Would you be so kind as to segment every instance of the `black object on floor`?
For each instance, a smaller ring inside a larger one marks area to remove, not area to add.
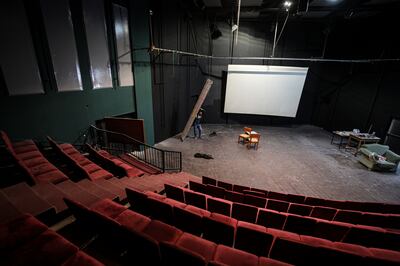
[[[195,152],[194,157],[199,158],[210,159],[214,159],[211,155],[202,153],[196,153]]]
[[[218,134],[214,131],[208,135],[211,137],[216,136]]]

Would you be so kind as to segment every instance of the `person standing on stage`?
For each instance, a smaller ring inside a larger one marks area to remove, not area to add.
[[[195,139],[198,138],[202,139],[201,138],[202,133],[201,120],[203,115],[204,109],[200,108],[200,109],[195,118],[194,125],[194,131]],[[197,133],[198,130],[198,135]]]

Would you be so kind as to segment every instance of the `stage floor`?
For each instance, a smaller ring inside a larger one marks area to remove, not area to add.
[[[262,134],[258,150],[248,150],[245,145],[236,143],[238,136],[242,131],[243,125],[213,125],[203,125],[203,139],[193,139],[193,128],[184,143],[174,137],[157,144],[157,147],[172,150],[181,151],[183,158],[183,170],[198,176],[205,175],[236,184],[247,185],[273,191],[300,194],[331,199],[346,200],[388,202],[400,203],[400,169],[395,173],[379,173],[370,171],[358,162],[351,151],[339,150],[337,146],[330,144],[331,133],[317,127],[307,125],[288,127],[268,127],[254,126],[253,129]],[[215,158],[211,160],[193,157],[196,152],[211,154]],[[212,137],[208,135],[214,131],[218,134]]]

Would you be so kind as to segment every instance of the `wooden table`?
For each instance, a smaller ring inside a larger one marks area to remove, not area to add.
[[[350,133],[349,138],[347,143],[346,148],[351,148],[350,144],[351,144],[352,141],[355,141],[357,143],[356,150],[354,154],[354,156],[356,156],[359,149],[360,149],[361,145],[369,143],[378,143],[380,140],[380,138],[366,133],[357,133],[359,134],[354,133]]]
[[[352,132],[353,131],[333,131],[331,142],[331,144],[335,144],[338,145],[339,149],[344,145],[345,145],[344,140],[349,138],[349,137]],[[334,141],[335,137],[339,137],[340,141],[335,143]]]

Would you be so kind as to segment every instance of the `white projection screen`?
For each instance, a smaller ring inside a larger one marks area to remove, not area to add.
[[[228,65],[228,70],[224,110],[225,113],[251,114],[290,117],[295,117],[297,112],[298,107],[305,81],[307,74],[308,68],[300,67],[274,66],[258,65]]]

